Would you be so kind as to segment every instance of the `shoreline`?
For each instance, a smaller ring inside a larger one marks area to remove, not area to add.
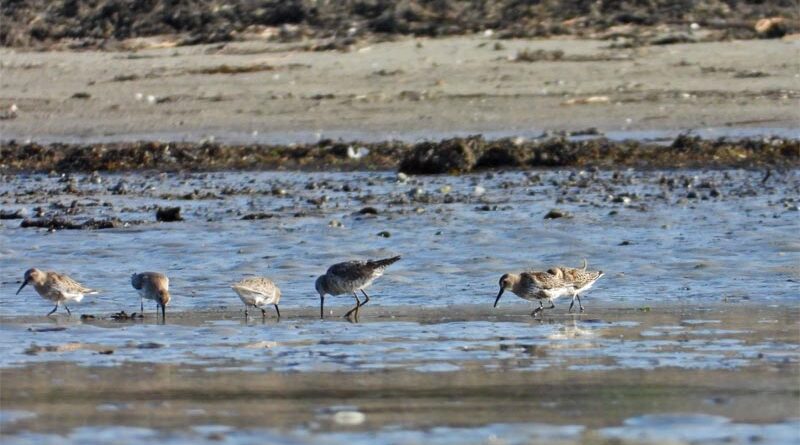
[[[485,303],[422,306],[411,304],[374,304],[367,308],[357,324],[405,322],[431,323],[480,321],[538,323],[545,324],[571,321],[596,322],[602,319],[625,320],[629,317],[656,320],[663,324],[678,323],[686,316],[689,299],[681,299],[674,302],[665,302],[660,300],[644,301],[603,301],[591,296],[586,302],[587,311],[567,313],[569,298],[556,299],[558,309],[546,310],[543,319],[530,317],[530,312],[535,303],[519,301],[504,302],[499,308],[493,308],[494,295],[488,292]],[[153,312],[146,310],[144,319],[139,318],[117,319],[111,317],[119,313],[103,314],[88,314],[95,318],[81,319],[81,308],[79,304],[73,307],[73,317],[34,315],[0,315],[0,324],[20,324],[67,321],[109,328],[124,328],[128,326],[144,324],[160,324],[160,318],[156,319]],[[690,310],[699,315],[705,313],[733,313],[740,317],[747,312],[754,318],[762,313],[770,315],[781,314],[792,319],[800,317],[800,310],[788,308],[784,311],[764,307],[764,301],[734,298],[696,302]],[[243,311],[232,293],[230,304],[223,307],[167,312],[167,324],[192,325],[217,321],[244,321]],[[281,322],[293,322],[312,323],[321,322],[318,307],[313,304],[306,306],[283,306]],[[345,296],[326,298],[328,312],[323,322],[342,323],[351,323],[341,315],[353,306]],[[262,321],[261,317],[250,315],[248,324],[260,325]],[[269,325],[277,323],[273,313],[268,313],[264,324]],[[43,304],[42,308],[46,313],[48,306]]]

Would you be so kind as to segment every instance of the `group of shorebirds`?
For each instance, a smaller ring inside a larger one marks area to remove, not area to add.
[[[534,317],[545,309],[555,308],[553,301],[561,296],[572,296],[572,301],[569,308],[570,313],[577,298],[580,311],[584,310],[579,295],[586,291],[603,275],[602,271],[587,270],[586,259],[581,268],[559,266],[543,271],[530,271],[504,274],[499,281],[500,290],[494,303],[495,308],[506,289],[523,299],[539,303],[532,313]],[[360,261],[349,261],[335,264],[329,267],[326,273],[316,279],[315,288],[320,297],[320,318],[324,318],[324,307],[325,295],[353,294],[356,305],[346,313],[344,317],[358,316],[359,309],[371,300],[365,290],[376,279],[382,276],[387,267],[399,260],[400,255],[388,259]],[[96,294],[97,290],[87,288],[68,276],[60,273],[32,268],[25,272],[23,282],[16,294],[30,283],[40,296],[55,303],[55,307],[46,315],[53,315],[62,303],[69,314],[68,302],[80,302],[85,295]],[[266,307],[273,305],[279,319],[281,314],[278,306],[281,296],[280,288],[270,279],[263,277],[248,277],[231,286],[245,305],[245,319],[248,315],[248,308],[261,309],[262,317],[266,317]],[[160,272],[144,272],[131,275],[131,285],[140,295],[140,307],[143,314],[144,299],[155,301],[160,309],[162,318],[166,319],[166,307],[170,301],[169,278]],[[364,300],[359,300],[358,291],[363,294]],[[544,307],[543,301],[549,301],[550,307]]]

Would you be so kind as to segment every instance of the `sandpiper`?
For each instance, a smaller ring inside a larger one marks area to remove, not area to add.
[[[65,275],[50,271],[43,271],[35,268],[31,268],[24,273],[24,281],[16,293],[17,295],[28,283],[32,284],[34,288],[42,298],[55,302],[55,307],[46,315],[49,316],[57,311],[59,304],[63,304],[69,315],[72,313],[65,303],[73,301],[80,302],[85,295],[97,294],[98,291],[87,288],[71,278]]]
[[[278,318],[280,320],[280,313],[278,305],[281,297],[281,291],[270,279],[263,277],[250,277],[242,280],[232,285],[232,289],[236,292],[245,306],[245,320],[248,315],[247,309],[249,305],[261,310],[262,314],[262,318],[266,316],[266,311],[263,306],[273,304]]]
[[[354,312],[358,317],[358,309],[369,302],[369,298],[364,289],[371,285],[373,281],[383,275],[386,268],[400,259],[400,255],[388,259],[361,261],[351,261],[334,264],[327,270],[326,274],[319,276],[315,283],[315,287],[320,296],[320,318],[324,318],[324,298],[325,294],[336,295],[352,293],[356,301],[356,306],[346,313],[344,317],[348,317]],[[356,293],[359,289],[365,298],[362,304]]]
[[[142,273],[136,273],[132,275],[131,280],[132,287],[138,291],[141,299],[154,300],[161,309],[163,319],[165,320],[165,308],[171,298],[169,290],[169,280],[167,276],[158,272],[144,272]],[[143,313],[143,301],[141,301],[141,309]]]
[[[600,278],[605,274],[601,271],[590,271],[586,269],[588,265],[586,259],[583,259],[583,264],[582,268],[575,268],[560,266],[548,270],[549,273],[567,282],[572,285],[571,293],[572,295],[572,301],[569,308],[570,313],[573,308],[576,297],[578,299],[580,313],[584,311],[580,298],[580,294],[588,289]]]
[[[517,274],[511,273],[504,274],[499,281],[500,290],[495,300],[494,307],[496,307],[505,290],[509,290],[519,297],[529,301],[539,301],[539,306],[530,314],[533,316],[544,310],[543,300],[549,300],[550,306],[546,309],[551,309],[555,307],[553,300],[561,296],[570,294],[572,290],[572,286],[564,280],[550,273],[546,272],[529,271]]]

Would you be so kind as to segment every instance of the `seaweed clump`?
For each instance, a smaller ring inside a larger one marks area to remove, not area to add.
[[[577,140],[561,137],[530,140],[510,139],[487,140],[480,136],[430,141],[413,144],[396,141],[367,143],[324,140],[314,144],[296,145],[230,145],[215,143],[173,143],[151,142],[80,144],[48,144],[5,142],[0,144],[0,172],[38,171],[55,172],[176,171],[270,170],[289,169],[312,171],[399,170],[408,174],[462,174],[477,170],[563,167],[634,168],[726,168],[795,167],[800,165],[800,140],[784,138],[720,139],[711,140],[689,135],[678,135],[670,145],[643,142],[633,140],[615,141],[604,138]],[[364,148],[365,155],[352,157],[348,147]]]

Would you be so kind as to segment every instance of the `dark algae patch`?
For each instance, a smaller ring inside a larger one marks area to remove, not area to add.
[[[395,141],[366,143],[325,140],[313,144],[295,145],[229,145],[218,143],[189,143],[134,142],[77,144],[52,143],[47,145],[10,141],[0,144],[0,172],[43,171],[71,172],[156,170],[163,171],[277,170],[288,169],[315,171],[399,170],[410,174],[457,174],[489,169],[517,169],[551,167],[645,168],[758,167],[790,168],[800,166],[800,140],[780,138],[725,139],[710,140],[688,135],[680,135],[669,145],[635,141],[614,141],[603,138],[576,140],[560,138],[530,140],[508,139],[487,140],[480,136],[413,143]],[[367,156],[351,157],[349,147],[363,147],[369,150]]]
[[[179,44],[215,43],[243,39],[269,28],[278,28],[272,38],[285,41],[297,41],[310,38],[331,39],[328,43],[314,45],[312,49],[342,49],[362,38],[407,35],[431,37],[464,34],[493,30],[499,38],[540,37],[568,35],[609,39],[626,38],[637,44],[662,44],[697,41],[698,37],[686,32],[689,24],[696,23],[710,32],[698,38],[708,40],[755,38],[777,38],[797,30],[798,12],[796,1],[729,0],[719,1],[682,1],[652,0],[635,2],[575,0],[553,0],[537,2],[522,2],[511,0],[484,2],[453,0],[413,0],[402,2],[349,0],[334,2],[321,2],[309,0],[277,0],[229,2],[223,6],[216,2],[193,0],[129,2],[110,0],[79,2],[68,0],[19,0],[5,2],[0,10],[0,44],[11,47],[38,47],[64,43],[75,48],[108,47],[130,38],[173,35]]]
[[[475,152],[480,150],[480,144],[484,139],[477,137],[457,138],[435,142],[425,142],[417,144],[406,153],[401,162],[399,168],[402,172],[421,174],[464,173],[470,171],[475,165]]]
[[[124,227],[131,223],[125,223],[115,218],[98,220],[92,219],[80,223],[71,221],[57,216],[35,219],[24,219],[20,225],[23,228],[44,228],[50,230],[94,230],[118,228]]]

